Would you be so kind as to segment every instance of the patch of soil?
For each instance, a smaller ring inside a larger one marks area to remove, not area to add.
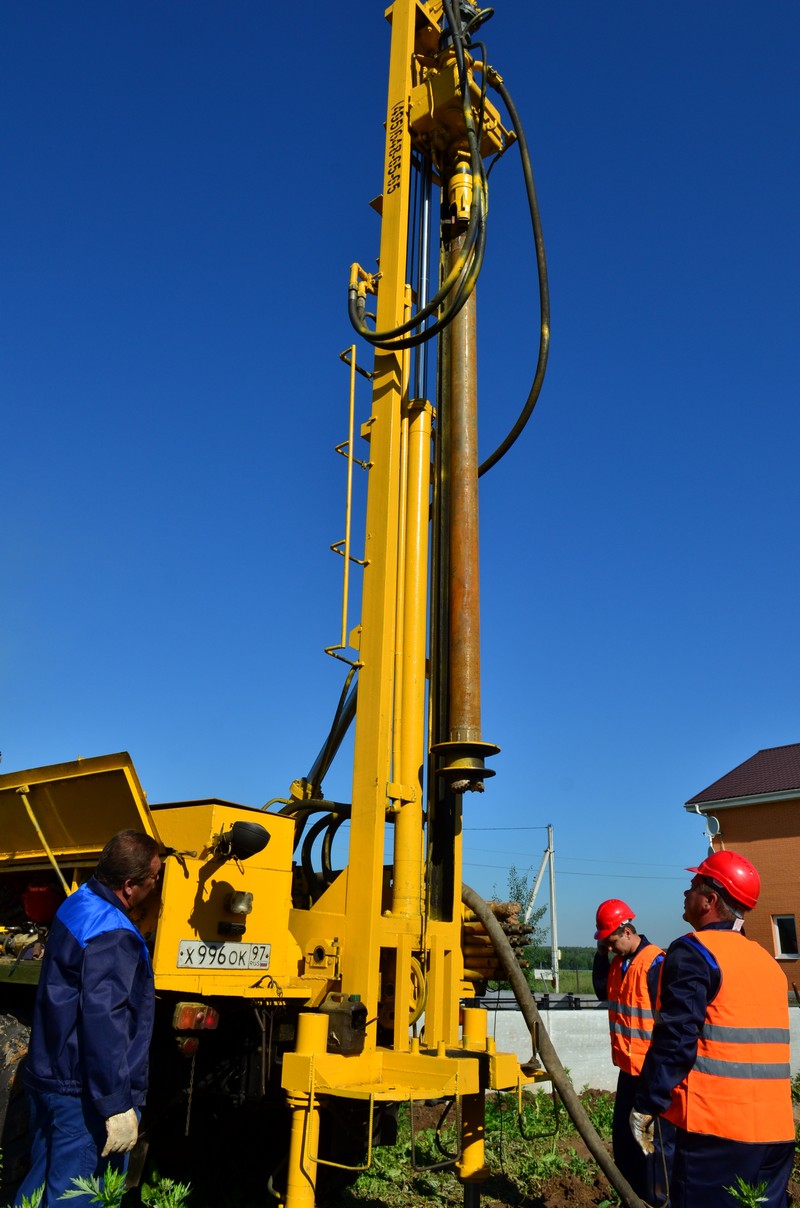
[[[486,1184],[482,1186],[481,1208],[594,1208],[614,1196],[599,1169],[591,1186],[569,1170],[563,1170],[548,1179],[528,1194],[521,1193],[508,1182],[500,1172],[495,1171]],[[440,1124],[443,1110],[442,1102],[414,1104],[413,1123],[415,1135],[427,1129],[435,1130]],[[584,1140],[577,1133],[556,1141],[557,1148],[567,1154],[573,1152],[588,1162],[594,1162]],[[445,1126],[452,1125],[456,1120],[451,1112],[444,1123]],[[588,1091],[588,1095],[606,1096],[608,1092]],[[611,1152],[610,1142],[606,1142],[606,1149]]]
[[[538,1198],[530,1202],[538,1208],[595,1208],[603,1199],[608,1198],[608,1192],[600,1192],[598,1188],[589,1186],[570,1172],[564,1172],[548,1181]]]
[[[432,1103],[415,1103],[413,1107],[413,1126],[415,1134],[430,1129],[435,1130],[439,1124],[443,1114],[444,1106],[442,1102]],[[446,1124],[453,1124],[455,1118],[452,1111],[446,1120]]]

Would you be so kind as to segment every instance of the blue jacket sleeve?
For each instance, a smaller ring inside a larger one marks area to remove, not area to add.
[[[652,962],[647,972],[647,981],[648,991],[651,1005],[655,1010],[658,1000],[658,991],[661,968],[664,958],[660,953]]]
[[[129,1063],[134,1027],[131,1012],[131,1002],[135,997],[134,986],[141,957],[141,942],[128,930],[114,930],[97,936],[88,943],[84,952],[80,1022],[80,1039],[85,1087],[101,1115],[105,1118],[128,1110],[133,1104]]]
[[[604,949],[597,949],[593,960],[592,975],[593,988],[598,1000],[605,1001],[607,997],[607,987],[610,967],[608,951]]]
[[[694,945],[680,939],[673,942],[664,958],[659,1015],[654,1028],[652,1042],[644,1063],[634,1101],[634,1110],[660,1116],[671,1103],[672,1091],[688,1073],[695,1061],[700,1030],[705,1020],[707,1004],[718,992],[720,981],[719,970],[713,968]]]

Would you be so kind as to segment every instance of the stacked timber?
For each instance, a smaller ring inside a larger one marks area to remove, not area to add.
[[[484,983],[490,980],[504,980],[500,960],[484,927],[471,910],[462,906],[462,948],[464,960],[464,979],[474,983]],[[517,902],[505,902],[491,901],[487,903],[499,922],[511,945],[517,960],[522,968],[529,968],[529,962],[524,956],[534,929],[521,919],[521,905]]]

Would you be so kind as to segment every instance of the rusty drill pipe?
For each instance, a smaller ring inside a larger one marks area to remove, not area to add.
[[[479,529],[478,512],[477,376],[477,326],[476,293],[474,288],[449,326],[449,534],[449,741],[437,744],[434,749],[448,760],[442,772],[449,777],[454,792],[483,791],[483,780],[494,772],[484,767],[484,756],[497,753],[498,747],[482,741],[481,722]],[[463,234],[449,242],[448,264],[457,258],[464,242]]]
[[[474,289],[452,324],[451,333],[451,544],[450,557],[451,579],[450,646],[450,740],[470,742],[481,740],[480,659],[479,633],[480,621],[479,548],[477,471],[477,349],[476,294]],[[450,248],[451,259],[463,241],[462,236]]]

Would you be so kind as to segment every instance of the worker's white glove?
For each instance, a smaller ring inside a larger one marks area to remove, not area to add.
[[[107,1140],[101,1156],[105,1157],[111,1153],[126,1153],[131,1151],[135,1146],[138,1136],[138,1120],[135,1109],[131,1108],[122,1113],[114,1115],[106,1119]]]
[[[645,1155],[651,1154],[655,1152],[654,1137],[654,1116],[632,1110],[629,1119],[631,1131],[635,1140]]]

